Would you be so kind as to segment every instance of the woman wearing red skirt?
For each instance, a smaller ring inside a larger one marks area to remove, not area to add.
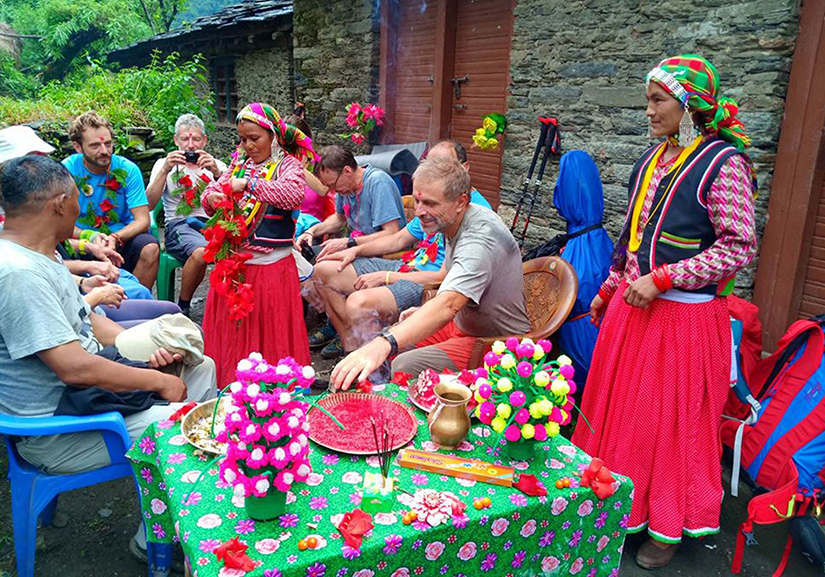
[[[249,232],[241,247],[251,258],[245,262],[244,283],[251,285],[253,310],[240,321],[235,321],[229,305],[211,282],[203,323],[206,354],[213,358],[217,366],[219,388],[234,381],[237,362],[254,352],[259,352],[271,363],[288,356],[305,365],[311,364],[297,270],[292,251],[295,223],[292,213],[303,202],[305,181],[300,157],[313,155],[310,140],[294,127],[288,127],[270,105],[252,102],[237,115],[237,127],[241,143],[228,169],[203,191],[202,204],[209,215],[213,214],[214,208],[224,200],[223,185],[231,186],[234,191],[245,193],[243,206]]]
[[[609,468],[632,478],[635,488],[628,530],[633,533],[647,529],[651,538],[640,548],[635,561],[649,570],[669,564],[683,535],[698,537],[718,532],[722,496],[719,431],[722,410],[730,387],[731,329],[724,295],[736,273],[752,260],[756,251],[753,201],[755,188],[750,161],[742,152],[749,143],[732,100],[718,97],[718,73],[707,60],[690,54],[664,60],[646,76],[647,115],[653,137],[666,139],[647,150],[635,165],[629,183],[629,205],[625,226],[616,248],[611,273],[591,304],[591,320],[601,325],[581,409],[595,431],[580,419],[572,441],[591,455],[601,457]]]

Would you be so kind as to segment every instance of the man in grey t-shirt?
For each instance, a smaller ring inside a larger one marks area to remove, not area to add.
[[[58,162],[42,156],[25,156],[6,163],[0,176],[1,201],[7,220],[0,236],[0,412],[25,417],[51,416],[55,411],[68,384],[80,388],[97,387],[116,392],[139,390],[154,392],[171,404],[155,406],[125,418],[127,430],[134,441],[149,423],[168,417],[176,408],[175,402],[187,399],[202,401],[215,395],[215,368],[211,358],[184,374],[184,379],[149,368],[139,368],[112,361],[100,354],[105,346],[113,346],[115,338],[123,329],[105,317],[91,313],[68,270],[55,254],[56,245],[71,236],[79,210],[78,190],[69,172]],[[99,432],[22,438],[17,443],[18,451],[27,461],[54,474],[82,472],[104,466],[110,462],[108,451]],[[158,348],[148,363],[155,369],[180,361],[180,357]]]
[[[414,345],[418,348],[400,355],[393,361],[392,370],[417,374],[426,368],[459,370],[467,366],[474,338],[478,336],[519,335],[530,330],[524,299],[521,257],[517,244],[496,214],[486,208],[469,205],[470,178],[458,162],[444,158],[433,158],[422,162],[413,177],[416,214],[426,232],[442,232],[447,240],[445,267],[448,272],[436,296],[418,309],[408,309],[397,324],[343,359],[332,372],[331,381],[334,387],[344,389],[367,378],[380,364],[403,348]]]

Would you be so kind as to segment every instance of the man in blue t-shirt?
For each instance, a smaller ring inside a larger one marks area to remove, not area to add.
[[[424,283],[441,281],[446,273],[442,268],[445,256],[444,238],[441,233],[425,233],[417,216],[401,230],[334,253],[319,256],[314,275],[318,282],[333,288],[338,296],[330,301],[334,314],[329,315],[341,336],[344,352],[359,347],[364,337],[373,336],[380,329],[380,325],[394,321],[403,310],[420,305]],[[465,148],[455,140],[441,140],[430,148],[427,158],[442,157],[459,162],[469,172],[469,166]],[[471,189],[470,202],[491,210],[490,205],[477,190]],[[410,249],[400,260],[380,258],[384,254]]]
[[[76,223],[75,236],[79,237],[83,230],[92,230],[107,235],[107,242],[124,257],[123,268],[133,273],[144,286],[151,289],[156,280],[160,251],[157,239],[148,232],[150,224],[148,201],[142,176],[139,169],[133,162],[113,153],[113,134],[110,122],[92,110],[77,117],[70,126],[69,135],[76,153],[63,160],[63,164],[73,176],[80,192],[80,215]]]

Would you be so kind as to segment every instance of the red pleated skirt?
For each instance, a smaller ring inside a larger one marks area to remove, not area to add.
[[[235,380],[235,371],[238,361],[246,357],[252,352],[260,352],[267,361],[274,364],[283,357],[290,356],[300,363],[307,365],[311,363],[299,281],[294,258],[290,255],[273,264],[265,265],[250,265],[246,267],[245,280],[253,286],[254,310],[239,323],[229,320],[229,311],[225,301],[211,287],[208,294],[203,322],[205,351],[216,363],[219,389]]]
[[[645,309],[630,306],[621,297],[627,285],[622,283],[609,305],[597,340],[581,406],[582,412],[595,432],[580,417],[572,441],[590,455],[602,458],[609,469],[630,477],[635,487],[631,514],[627,522],[629,532],[640,531],[646,527],[651,535],[665,542],[678,542],[683,535],[700,536],[718,532],[722,497],[720,422],[730,383],[731,335],[726,299],[718,298],[705,303],[691,304],[656,299]]]

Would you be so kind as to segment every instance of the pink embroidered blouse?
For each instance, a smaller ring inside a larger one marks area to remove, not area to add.
[[[713,245],[696,256],[667,265],[674,288],[692,290],[732,277],[754,259],[757,250],[752,183],[746,162],[739,154],[729,159],[722,167],[708,194],[707,207],[717,238]],[[639,278],[640,272],[637,253],[627,251],[627,261],[624,271],[617,271],[611,267],[609,276],[602,286],[604,293],[613,294],[623,279],[630,283]],[[651,211],[654,195],[647,193],[639,220],[639,229],[630,233],[641,234],[642,225]],[[648,191],[655,191],[671,164],[657,166],[652,176]]]

